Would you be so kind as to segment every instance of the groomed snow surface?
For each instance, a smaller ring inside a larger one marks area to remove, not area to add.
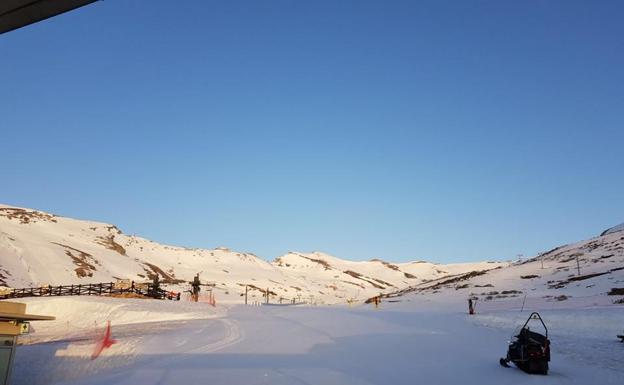
[[[149,300],[80,297],[26,300],[28,312],[57,315],[58,321],[34,323],[35,333],[24,337],[17,353],[13,384],[135,385],[156,384],[376,384],[621,384],[624,377],[624,345],[614,337],[624,330],[624,307],[616,305],[598,307],[582,306],[540,311],[548,326],[552,343],[552,359],[549,376],[530,376],[515,368],[502,368],[497,360],[505,354],[507,342],[515,328],[525,320],[531,309],[496,310],[492,305],[475,316],[468,316],[463,298],[438,302],[413,295],[397,303],[384,302],[379,310],[367,305],[354,307],[252,306],[240,305],[214,308],[205,304]],[[118,342],[96,359],[90,360],[96,337],[110,318],[112,325],[112,335]]]

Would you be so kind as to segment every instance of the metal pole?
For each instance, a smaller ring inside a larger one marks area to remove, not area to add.
[[[580,270],[580,266],[579,257],[577,253],[576,257],[577,267],[578,276],[580,276],[581,275]]]
[[[3,354],[7,360],[7,366],[5,374],[6,375],[5,379],[0,377],[0,383],[6,385],[10,384],[10,380],[12,369],[15,354],[15,350],[17,346],[17,336],[10,337],[6,336],[7,340],[12,337],[12,344],[10,347],[0,348],[0,351],[4,351],[9,350],[8,355]]]
[[[523,299],[521,310],[522,313],[524,308],[527,295],[525,292],[525,295]]]

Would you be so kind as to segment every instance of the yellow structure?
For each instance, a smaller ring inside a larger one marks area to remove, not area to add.
[[[21,303],[0,301],[0,385],[9,385],[11,369],[18,335],[28,333],[29,327],[29,321],[33,321],[54,320],[56,317],[26,314],[26,304]]]

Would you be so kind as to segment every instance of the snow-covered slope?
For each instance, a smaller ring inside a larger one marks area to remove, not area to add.
[[[476,263],[440,265],[427,262],[391,263],[377,259],[369,261],[352,261],[344,260],[319,252],[305,254],[301,253],[291,252],[275,260],[274,264],[281,270],[302,280],[308,280],[311,276],[317,287],[311,290],[324,294],[330,293],[340,298],[361,298],[363,293],[370,293],[374,295],[412,286],[417,284],[453,274],[485,269],[492,269],[504,264],[496,262],[480,262]]]
[[[270,292],[272,302],[289,299],[326,303],[343,303],[351,299],[361,299],[382,293],[396,291],[422,282],[451,274],[497,267],[501,263],[486,263],[443,265],[421,262],[394,264],[378,260],[359,262],[347,261],[322,253],[288,253],[271,263],[250,253],[235,252],[226,248],[206,249],[194,249],[164,245],[140,237],[127,235],[113,225],[58,216],[36,210],[0,205],[0,286],[19,287],[106,282],[122,279],[146,281],[158,273],[161,279],[178,289],[187,289],[186,283],[199,273],[202,280],[216,283],[217,298],[222,301],[241,301],[246,284],[250,291],[250,301],[261,301],[266,290]]]
[[[246,385],[252,384],[411,385],[417,383],[444,385],[505,385],[621,384],[624,371],[622,364],[622,344],[615,339],[624,324],[624,307],[560,309],[540,311],[549,330],[552,357],[549,376],[530,376],[515,368],[502,368],[497,360],[505,354],[510,336],[528,317],[529,311],[480,311],[474,316],[467,316],[464,307],[432,308],[431,304],[383,303],[379,309],[372,306],[344,307],[293,307],[219,306],[216,310],[204,304],[120,299],[74,297],[27,299],[29,312],[58,315],[58,321],[34,322],[36,333],[19,339],[27,345],[18,347],[13,372],[13,383],[35,385],[135,385],[188,383]],[[99,335],[107,320],[112,321],[112,336],[117,342],[95,359],[90,358]]]
[[[616,226],[610,228],[604,231],[600,234],[602,236],[618,232],[624,232],[624,223],[623,223]]]
[[[616,231],[584,241],[559,247],[534,258],[491,270],[457,274],[428,282],[391,294],[390,297],[403,297],[399,300],[433,299],[464,302],[469,298],[478,298],[481,307],[490,305],[494,302],[504,302],[511,307],[549,308],[579,304],[588,305],[604,305],[624,302],[624,232]]]

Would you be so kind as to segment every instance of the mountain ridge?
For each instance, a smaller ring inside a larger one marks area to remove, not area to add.
[[[394,263],[376,259],[371,261],[349,261],[321,252],[290,252],[269,261],[248,252],[237,252],[224,247],[209,249],[181,247],[163,244],[134,235],[126,235],[115,225],[102,222],[75,219],[26,208],[0,204],[0,285],[15,287],[103,282],[125,279],[138,281],[152,279],[157,273],[163,282],[180,291],[198,272],[203,280],[215,282],[217,291],[227,300],[238,301],[246,285],[253,288],[253,296],[259,297],[268,291],[281,298],[310,297],[310,301],[333,303],[362,298],[391,290],[395,290],[457,271],[488,268],[502,265],[497,262],[480,262],[465,264],[436,264],[422,261]]]
[[[621,224],[614,226],[603,231],[600,235],[601,236],[618,232],[624,231],[624,223],[621,223]]]
[[[185,291],[195,274],[200,274],[202,281],[215,283],[214,291],[221,301],[242,302],[245,289],[250,292],[250,302],[264,302],[267,291],[271,301],[292,300],[331,304],[361,300],[380,295],[399,297],[412,293],[432,295],[446,291],[455,299],[457,295],[499,299],[519,297],[521,293],[541,296],[545,300],[583,295],[605,296],[608,290],[624,285],[624,231],[612,231],[593,238],[557,247],[541,255],[518,262],[479,262],[446,264],[418,261],[394,263],[377,258],[366,261],[351,261],[318,251],[308,253],[292,251],[269,261],[248,252],[238,252],[222,246],[212,249],[192,248],[167,245],[134,235],[128,235],[112,224],[63,217],[41,211],[0,204],[0,286],[19,287],[106,282],[122,279],[146,282],[158,275],[163,283],[172,290]]]

